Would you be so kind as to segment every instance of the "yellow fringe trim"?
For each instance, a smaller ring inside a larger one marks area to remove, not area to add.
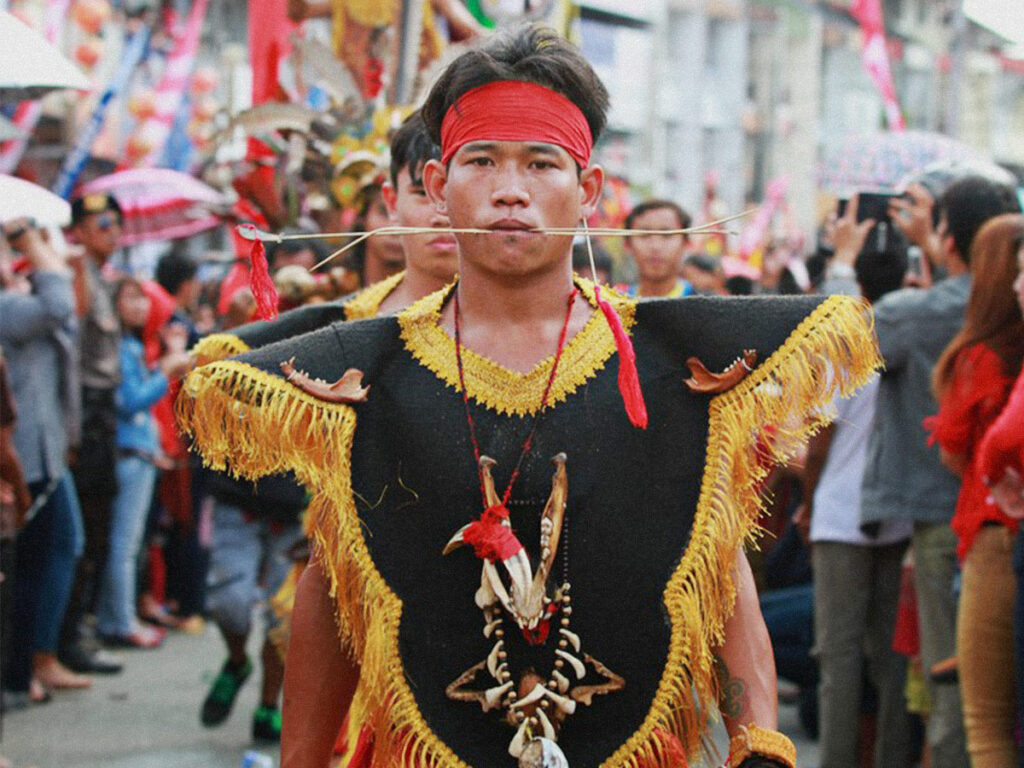
[[[213,362],[221,360],[250,351],[250,347],[234,334],[223,332],[208,335],[200,339],[190,350],[190,354],[196,359],[197,365],[201,366]]]
[[[866,304],[847,297],[831,297],[804,319],[780,348],[737,387],[712,399],[705,471],[690,542],[663,595],[672,626],[668,660],[652,705],[641,727],[604,763],[603,768],[663,768],[676,762],[659,732],[676,734],[691,758],[700,751],[707,720],[718,708],[712,653],[723,642],[725,625],[736,598],[731,572],[737,547],[754,538],[762,505],[758,490],[772,461],[783,462],[825,421],[826,407],[838,393],[847,397],[881,365]],[[361,702],[370,705],[367,718],[375,730],[374,762],[381,765],[421,765],[433,768],[469,768],[425,724],[405,675],[398,644],[402,605],[377,570],[367,548],[353,498],[350,474],[350,455],[356,416],[350,407],[317,400],[275,377],[234,360],[198,368],[189,375],[178,403],[180,424],[194,439],[209,464],[249,478],[290,469],[315,493],[309,512],[315,553],[322,558],[336,605],[343,646],[350,649],[361,666]],[[435,295],[406,314],[405,323],[437,311],[441,300]],[[762,427],[773,426],[770,439]]]
[[[462,355],[468,395],[478,403],[499,413],[518,416],[533,415],[537,410],[554,361],[553,355],[541,361],[529,372],[524,374],[505,367],[465,348]],[[440,325],[441,309],[451,290],[450,286],[420,300],[398,315],[402,338],[408,351],[423,365],[457,391],[461,391],[453,338]],[[596,310],[585,325],[564,347],[557,376],[547,401],[553,404],[565,400],[587,381],[599,372],[616,350],[614,337],[602,313]],[[635,323],[635,302],[606,288],[602,294],[619,314],[625,329],[629,332]],[[595,304],[593,283],[576,275],[575,282],[588,302]]]
[[[405,270],[364,288],[343,305],[346,320],[350,321],[355,320],[373,318],[377,316],[381,303],[398,287],[405,275]]]
[[[794,455],[799,446],[827,422],[827,407],[837,395],[849,396],[866,381],[881,364],[869,307],[855,298],[837,296],[826,299],[790,335],[783,345],[736,387],[712,399],[709,410],[709,437],[701,492],[689,544],[663,595],[672,626],[668,661],[650,711],[640,729],[604,763],[602,768],[638,768],[661,764],[655,730],[663,729],[679,737],[690,760],[700,754],[707,717],[717,717],[717,683],[713,668],[713,651],[724,642],[724,626],[734,607],[735,593],[732,572],[736,550],[744,542],[754,542],[764,505],[759,490],[773,463],[783,463]],[[771,424],[771,436],[762,428]]]

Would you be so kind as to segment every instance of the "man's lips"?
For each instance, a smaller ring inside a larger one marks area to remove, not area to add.
[[[499,232],[515,232],[517,233],[528,232],[533,229],[532,225],[517,219],[502,219],[488,225],[488,229]]]
[[[457,246],[457,240],[451,235],[445,235],[440,235],[432,239],[428,242],[428,246],[437,250],[455,250]]]

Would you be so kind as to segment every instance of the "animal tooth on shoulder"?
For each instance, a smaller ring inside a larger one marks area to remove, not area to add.
[[[542,709],[538,708],[536,712],[542,728],[544,737],[552,741],[556,741],[556,734],[552,724]]]
[[[487,623],[487,624],[484,628],[483,633],[486,638],[490,638],[495,630],[499,627],[502,623],[501,619],[496,619]]]
[[[510,743],[508,749],[509,754],[513,757],[518,759],[521,756],[526,745],[526,732],[528,723],[528,719],[524,719]]]
[[[553,669],[552,676],[557,683],[559,692],[564,694],[569,690],[570,684],[570,680],[557,669]]]
[[[499,655],[504,645],[504,641],[499,639],[495,644],[489,653],[487,659],[487,669],[492,676],[496,676],[497,671],[499,664]]]

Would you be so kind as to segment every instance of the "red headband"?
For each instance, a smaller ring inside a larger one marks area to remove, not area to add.
[[[581,167],[588,167],[592,147],[592,139],[588,124],[581,110],[567,98],[544,86],[524,81],[496,81],[467,91],[448,110],[441,125],[442,162],[446,164],[460,147],[471,141],[532,141],[554,144],[566,150]]]

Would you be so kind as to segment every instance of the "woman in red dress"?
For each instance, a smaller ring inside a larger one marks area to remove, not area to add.
[[[1018,754],[1014,739],[1016,703],[1012,676],[1013,616],[1015,584],[1012,566],[1013,538],[1018,524],[992,502],[980,466],[979,443],[1005,406],[1024,357],[1024,320],[1013,287],[1019,272],[1017,254],[1024,231],[1024,216],[1012,214],[991,219],[980,231],[971,250],[972,287],[963,329],[948,346],[935,369],[934,386],[940,405],[939,414],[926,422],[947,466],[964,479],[952,523],[959,540],[958,554],[962,562],[962,584],[958,613],[957,646],[963,712],[972,768],[1018,768]]]

